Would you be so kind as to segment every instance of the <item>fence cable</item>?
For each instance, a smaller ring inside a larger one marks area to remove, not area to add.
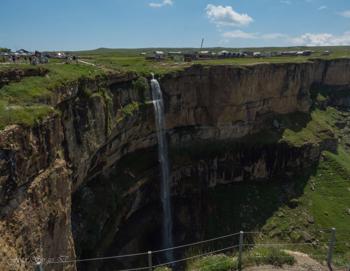
[[[181,248],[190,247],[188,246],[193,246],[210,242],[224,239],[235,236],[237,236],[241,233],[233,233],[235,234],[231,234],[219,237],[206,240],[192,243],[178,246],[173,247],[159,250],[152,251],[152,253],[158,253],[167,251],[171,250],[175,250]]]
[[[61,261],[51,262],[47,264],[62,264],[73,263],[84,262],[95,261],[106,260],[110,260],[122,258],[134,257],[146,255],[149,254],[146,252],[142,252],[144,253],[140,253],[121,255],[117,256],[101,257],[92,258],[82,259],[78,259],[65,261]]]
[[[112,260],[126,258],[142,256],[148,255],[148,252],[138,253],[121,255],[115,256],[101,257],[82,259],[67,260],[47,262],[46,264],[44,261],[43,265],[60,264],[64,264],[77,263],[97,261]],[[176,249],[189,247],[207,243],[232,237],[240,235],[240,232],[231,234],[196,242],[178,246],[152,251],[152,255],[158,253],[165,252],[171,250],[176,250]],[[270,243],[272,244],[264,243],[246,243],[240,244],[244,247],[252,247],[287,246],[313,246],[328,245],[328,242],[323,242],[315,244],[314,243],[303,243]],[[240,245],[234,245],[222,249],[216,250],[201,254],[181,259],[160,264],[153,266],[154,268],[164,266],[171,265],[177,263],[186,261],[197,258],[202,257],[232,249],[240,247]],[[136,268],[119,270],[120,271],[139,271],[148,269],[150,267],[140,267]],[[259,234],[263,232],[243,232],[244,235],[255,234]],[[337,242],[337,244],[347,244],[347,242]],[[323,229],[320,231],[327,231],[330,229]]]
[[[176,263],[177,263],[194,259],[207,256],[213,254],[214,254],[239,247],[239,245],[234,245],[236,246],[231,246],[221,249],[205,253],[189,257],[178,260],[173,261],[164,263],[163,264],[159,264],[152,267],[155,268],[165,266],[172,265]]]
[[[144,252],[140,253],[130,254],[116,256],[102,257],[91,258],[83,259],[78,259],[63,261],[58,261],[47,263],[48,264],[66,264],[71,263],[86,262],[91,261],[110,260],[124,258],[140,256],[148,255],[148,252]],[[234,233],[227,235],[223,236],[205,240],[201,241],[173,247],[159,250],[152,251],[152,254],[173,250],[186,247],[193,246],[200,244],[206,243],[231,237],[236,236],[237,236],[241,233]]]

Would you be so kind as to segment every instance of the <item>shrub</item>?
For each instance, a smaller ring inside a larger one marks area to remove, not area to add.
[[[154,270],[156,271],[172,271],[172,269],[168,267],[159,267]]]
[[[147,79],[143,77],[139,77],[138,79],[134,80],[132,84],[133,88],[137,91],[139,96],[141,100],[144,100],[145,98],[145,94],[146,96],[149,91],[149,84]]]
[[[212,255],[201,258],[193,261],[188,264],[186,270],[189,271],[226,271],[233,270],[237,267],[237,263],[235,259],[222,254],[218,255]]]

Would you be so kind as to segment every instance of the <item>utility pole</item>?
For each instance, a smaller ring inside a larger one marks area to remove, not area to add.
[[[203,49],[204,42],[204,38],[202,38],[201,45],[201,49]]]

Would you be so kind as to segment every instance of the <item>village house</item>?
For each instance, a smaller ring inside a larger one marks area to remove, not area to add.
[[[186,62],[190,62],[194,60],[198,59],[198,58],[197,54],[193,53],[184,53],[184,61]]]
[[[197,54],[199,59],[211,59],[212,57],[212,53],[209,51],[199,51]]]
[[[177,62],[184,62],[184,54],[180,51],[176,51],[171,52],[168,52],[168,57],[174,61]]]
[[[165,53],[162,51],[156,51],[155,50],[154,55],[155,60],[164,60],[165,58]]]
[[[19,49],[21,50],[17,50],[15,53],[16,55],[25,56],[30,55],[30,52],[24,49]]]
[[[258,58],[262,57],[262,53],[260,52],[253,52],[253,57]]]

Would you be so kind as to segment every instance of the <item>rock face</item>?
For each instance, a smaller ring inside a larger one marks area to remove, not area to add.
[[[11,82],[17,82],[21,80],[21,79],[25,77],[36,76],[45,76],[48,72],[48,70],[43,68],[27,68],[29,69],[20,70],[16,69],[12,69],[1,71],[0,72],[0,88],[5,85]]]
[[[160,229],[160,212],[158,173],[154,119],[147,81],[131,73],[100,78],[93,81],[81,81],[59,91],[56,98],[51,101],[60,113],[53,115],[34,127],[10,126],[0,132],[0,253],[0,270],[34,270],[32,257],[44,258],[48,270],[77,270],[74,263],[49,264],[66,258],[102,256],[146,249],[146,245],[153,244],[158,245],[156,234]],[[307,168],[317,162],[322,149],[333,148],[336,141],[330,143],[295,147],[272,142],[268,144],[242,144],[242,138],[256,133],[266,126],[267,121],[271,116],[298,112],[308,113],[311,105],[311,89],[324,87],[343,91],[350,88],[350,59],[295,64],[264,64],[240,67],[230,66],[194,66],[186,70],[164,76],[160,81],[166,101],[166,119],[173,163],[172,168],[172,187],[175,203],[177,230],[177,240],[187,240],[192,232],[204,233],[204,229],[199,229],[202,222],[199,215],[190,217],[197,210],[208,211],[203,192],[222,184],[257,180],[264,181],[276,178],[290,179],[294,171]],[[108,265],[92,264],[79,266],[79,270],[108,270]],[[195,195],[201,199],[197,201],[190,200],[187,195]],[[347,98],[338,100],[347,105]],[[218,148],[219,142],[223,142],[224,148]],[[194,228],[188,228],[192,221]],[[126,263],[116,263],[123,267]]]
[[[94,81],[83,81],[72,84],[63,91],[58,91],[58,95],[52,100],[59,102],[56,106],[62,113],[50,116],[41,123],[33,127],[10,126],[1,131],[0,140],[1,150],[0,173],[0,192],[1,196],[0,227],[3,233],[0,248],[2,259],[0,265],[5,270],[34,270],[34,263],[42,258],[50,270],[75,270],[75,264],[48,264],[54,262],[75,258],[75,251],[71,228],[71,204],[72,194],[79,181],[79,174],[86,176],[88,168],[87,161],[94,153],[100,147],[106,142],[111,129],[112,122],[107,116],[111,116],[114,109],[110,106],[108,85],[131,80],[135,75],[128,74],[121,76],[115,76]]]
[[[70,228],[71,200],[72,186],[66,161],[59,156],[60,145],[63,139],[63,134],[56,130],[59,125],[59,118],[55,116],[34,128],[10,127],[2,131],[1,138],[2,145],[1,156],[1,219],[0,228],[2,235],[0,250],[3,257],[1,265],[5,270],[33,270],[33,257],[54,257],[58,254],[71,256],[75,256],[73,239]],[[74,267],[70,266],[70,271]]]
[[[316,61],[311,63],[295,64],[263,64],[241,67],[227,66],[209,67],[195,66],[183,72],[166,76],[162,81],[162,87],[167,95],[169,107],[167,117],[169,129],[180,128],[186,126],[200,127],[195,138],[214,138],[221,139],[241,137],[260,129],[261,120],[268,114],[272,113],[279,114],[285,114],[293,112],[308,112],[311,105],[310,96],[310,90],[315,86],[349,88],[349,60],[339,60],[334,62]]]

